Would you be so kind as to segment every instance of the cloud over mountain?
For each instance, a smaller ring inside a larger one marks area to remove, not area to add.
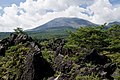
[[[55,18],[60,17],[76,17],[85,19],[90,21],[94,23],[101,24],[106,23],[104,22],[118,21],[120,18],[120,13],[119,15],[120,10],[120,6],[119,5],[115,6],[110,3],[109,0],[26,0],[26,2],[21,2],[19,6],[15,4],[10,5],[12,6],[2,8],[1,6],[0,10],[1,8],[4,13],[0,16],[0,31],[13,31],[14,28],[19,27],[26,29],[33,28],[43,24]]]

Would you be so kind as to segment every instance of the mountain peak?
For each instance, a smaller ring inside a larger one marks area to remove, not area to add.
[[[78,28],[81,26],[95,26],[97,25],[89,21],[83,19],[77,18],[73,17],[75,18],[60,17],[61,18],[56,18],[46,23],[31,30],[32,31],[47,30],[45,29],[56,28],[65,27]]]

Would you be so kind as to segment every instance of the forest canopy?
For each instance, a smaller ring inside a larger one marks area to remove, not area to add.
[[[75,45],[82,48],[91,49],[96,48],[94,49],[101,50],[107,50],[113,52],[120,52],[119,48],[120,50],[120,25],[114,25],[111,27],[107,29],[105,29],[105,25],[101,25],[103,26],[95,27],[80,27],[80,28],[75,31],[77,32],[70,32],[69,31],[70,35],[68,39],[68,43],[66,44],[71,45]]]

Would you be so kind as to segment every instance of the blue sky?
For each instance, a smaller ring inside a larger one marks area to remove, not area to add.
[[[21,1],[22,2],[25,2],[25,0],[0,0],[0,6],[4,7],[9,6],[12,4],[15,4],[19,5]]]
[[[116,21],[120,21],[120,13],[119,15],[120,9],[120,0],[0,0],[0,32],[6,32],[13,31],[16,27],[20,27],[24,29],[24,30],[34,28],[43,24],[55,18],[62,17],[75,17],[84,19],[92,22],[98,24],[102,24],[111,22]],[[22,4],[19,3],[22,2]]]
[[[111,0],[109,1],[113,4],[120,4],[120,0]]]

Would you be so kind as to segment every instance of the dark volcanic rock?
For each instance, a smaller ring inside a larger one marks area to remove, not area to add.
[[[26,58],[26,62],[25,71],[24,71],[22,76],[21,79],[22,80],[43,80],[44,77],[49,77],[53,75],[54,73],[54,72],[50,66],[45,59],[42,58],[42,56],[40,56],[40,53],[30,53],[32,54],[28,54]]]
[[[60,70],[61,72],[66,74],[71,71],[72,65],[73,64],[71,60],[63,62],[60,66]]]
[[[67,48],[62,47],[64,46],[61,46],[57,47],[55,56],[59,55],[57,54],[68,55],[73,55],[74,54],[71,49]]]
[[[54,68],[54,69],[63,73],[67,73],[71,70],[73,62],[70,60],[64,61],[63,58],[64,60],[64,56],[60,54],[55,58],[55,63],[53,63],[57,66],[55,67]]]
[[[23,55],[25,57],[25,61],[22,61],[25,63],[21,63],[25,66],[19,70],[23,73],[17,74],[15,75],[21,75],[20,78],[20,80],[43,80],[43,78],[47,78],[53,76],[54,74],[54,72],[50,65],[42,56],[41,50],[41,46],[30,37],[28,35],[24,34],[18,34],[12,33],[14,34],[11,34],[9,38],[6,38],[1,41],[0,42],[0,54],[1,56],[5,56],[5,52],[8,48],[9,47],[19,45],[19,43],[26,45],[24,46],[30,49],[28,52]]]
[[[114,63],[112,63],[111,59],[104,55],[100,55],[95,49],[93,49],[90,54],[89,54],[85,57],[85,61],[87,62],[91,62],[96,65],[97,65],[97,66],[90,70],[89,68],[91,74],[93,72],[99,75],[100,77],[109,79],[110,80],[114,80],[114,79],[111,75],[113,74],[117,67],[118,66]]]
[[[95,49],[93,49],[90,54],[89,54],[85,57],[85,61],[90,62],[90,61],[94,64],[98,64],[103,65],[110,62],[111,61],[109,57],[108,59],[108,57],[104,55],[100,55]]]
[[[116,71],[117,65],[114,63],[107,63],[109,64],[105,64],[104,69],[105,72],[107,72],[105,76],[107,78],[110,80],[114,80],[114,78],[110,76],[114,73],[115,69]]]
[[[2,45],[0,45],[0,56],[5,56],[5,50],[6,50],[4,46]]]
[[[90,76],[93,74],[98,75],[98,77],[102,80],[102,79],[106,79],[113,80],[112,74],[113,74],[117,67],[115,66],[118,66],[114,63],[112,63],[111,59],[104,55],[101,55],[94,49],[88,54],[84,57],[84,55],[83,54],[81,58],[81,53],[77,51],[76,50],[77,54],[71,49],[67,48],[64,47],[65,43],[65,40],[59,39],[49,42],[48,43],[47,47],[45,44],[45,49],[47,49],[49,53],[50,52],[54,52],[49,55],[48,53],[44,55],[44,53],[43,52],[44,58],[42,57],[43,46],[34,41],[32,38],[25,34],[16,34],[14,33],[9,36],[11,37],[6,38],[1,41],[0,42],[0,56],[3,56],[8,57],[6,56],[5,55],[5,51],[11,47],[12,46],[16,47],[16,45],[18,46],[14,51],[12,54],[14,55],[14,52],[17,52],[16,56],[12,57],[14,58],[15,57],[15,60],[12,61],[14,62],[16,60],[16,62],[21,63],[18,65],[20,69],[19,68],[19,73],[14,75],[18,75],[19,77],[16,79],[20,80],[59,80],[75,80],[76,78],[76,76]],[[23,51],[22,51],[19,50],[19,45],[20,45],[24,48],[27,48]],[[52,60],[49,60],[53,62],[49,63],[48,64],[49,57]],[[22,52],[20,54],[16,51],[18,51]],[[15,78],[11,80],[15,80],[16,78]],[[48,61],[46,58],[47,55]],[[13,65],[13,66],[14,67],[16,64]],[[8,65],[9,67],[9,62]],[[77,64],[76,62],[77,60]],[[22,65],[21,67],[20,65]],[[1,75],[0,77],[1,79]]]
[[[26,43],[28,40],[29,42],[33,41],[32,38],[25,34],[23,34],[19,33],[19,34],[12,33],[11,32],[10,37],[6,38],[1,41],[0,42],[0,55],[3,56],[5,55],[5,51],[9,48],[8,47],[16,45],[20,43]]]
[[[14,43],[17,44],[21,42],[24,43],[28,41],[29,41],[29,39],[28,35],[20,34],[19,33],[15,39],[14,38]]]

